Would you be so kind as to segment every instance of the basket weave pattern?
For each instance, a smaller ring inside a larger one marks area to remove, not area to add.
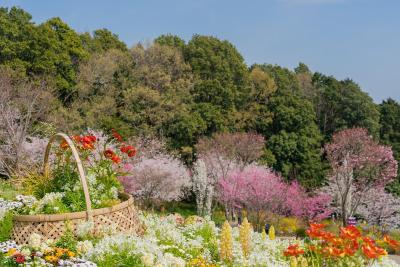
[[[47,214],[31,215],[18,215],[13,218],[14,221],[12,233],[12,237],[16,243],[22,245],[28,243],[29,236],[33,233],[39,234],[46,239],[50,239],[57,240],[65,233],[67,221],[75,233],[78,225],[88,221],[93,221],[94,233],[106,228],[114,228],[116,231],[124,233],[137,233],[140,229],[140,223],[138,219],[137,211],[134,205],[133,198],[123,193],[120,194],[120,198],[126,200],[118,204],[108,208],[95,209],[91,210],[91,203],[88,192],[88,188],[83,168],[76,149],[67,135],[58,133],[51,138],[47,147],[45,156],[44,173],[48,173],[48,160],[52,142],[59,137],[63,138],[68,143],[71,148],[77,164],[82,185],[84,189],[86,204],[86,211],[69,213],[45,215]]]

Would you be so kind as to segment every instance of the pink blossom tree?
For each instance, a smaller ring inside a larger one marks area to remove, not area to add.
[[[330,213],[329,205],[330,201],[330,197],[325,194],[321,194],[309,196],[301,186],[297,183],[288,184],[284,182],[281,176],[268,168],[253,164],[245,167],[243,170],[237,170],[225,177],[219,180],[218,194],[220,202],[223,203],[226,209],[241,208],[243,207],[258,214],[262,212],[296,216],[304,218],[308,220],[319,220],[327,217]]]
[[[330,208],[331,196],[325,193],[319,192],[312,194],[308,194],[296,181],[288,185],[286,193],[286,206],[290,214],[294,216],[303,218],[309,221],[319,221],[328,217],[332,213],[332,209]]]
[[[326,145],[325,150],[332,169],[327,190],[335,199],[338,206],[338,210],[342,217],[343,222],[346,226],[347,219],[355,214],[363,198],[370,197],[369,192],[374,188],[382,188],[396,177],[397,171],[397,164],[390,147],[379,145],[368,133],[366,129],[360,128],[354,128],[341,131],[333,135],[332,143]]]
[[[210,138],[201,138],[196,146],[198,159],[205,163],[207,174],[207,188],[209,191],[209,198],[213,199],[214,197],[215,188],[217,185],[220,178],[225,179],[233,171],[237,169],[241,169],[259,159],[263,154],[263,150],[265,143],[263,136],[253,133],[219,133]],[[227,219],[229,217],[236,218],[236,213],[234,205],[229,205],[226,210]]]

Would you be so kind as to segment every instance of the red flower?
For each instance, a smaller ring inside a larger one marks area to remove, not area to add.
[[[123,146],[120,148],[121,152],[125,153],[129,156],[127,157],[132,157],[136,155],[136,148],[132,146],[128,145],[127,146]]]
[[[286,250],[285,252],[284,250],[284,256],[297,256],[303,254],[304,254],[304,250],[300,249],[299,250],[299,245],[297,244],[292,244],[294,245],[289,245],[287,249]]]
[[[124,140],[123,139],[121,135],[114,129],[112,129],[112,134],[115,139],[120,142]]]
[[[111,157],[111,159],[114,163],[119,164],[121,161],[120,157],[116,155],[115,155]]]
[[[25,257],[21,254],[17,254],[15,257],[15,262],[19,264],[21,264],[25,262]]]
[[[105,157],[110,159],[116,154],[110,149],[108,149],[104,151],[104,153]]]

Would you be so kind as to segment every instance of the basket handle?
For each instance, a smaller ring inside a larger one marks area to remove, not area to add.
[[[77,150],[73,142],[67,134],[61,133],[57,133],[51,137],[47,145],[44,158],[44,174],[47,178],[50,172],[49,165],[49,157],[51,150],[52,145],[55,140],[60,137],[65,140],[68,145],[71,149],[72,153],[78,168],[78,172],[80,177],[80,181],[82,185],[84,193],[86,205],[86,216],[87,220],[92,220],[92,214],[91,203],[86,176],[83,167],[82,163]]]

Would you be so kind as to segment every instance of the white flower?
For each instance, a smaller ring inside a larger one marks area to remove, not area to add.
[[[92,221],[88,221],[81,223],[77,225],[76,231],[76,235],[79,237],[83,238],[89,236],[92,232],[94,228],[94,222]]]
[[[29,248],[24,248],[21,250],[21,254],[26,257],[29,257],[31,254],[31,252]]]
[[[149,267],[153,266],[154,262],[154,255],[153,255],[149,253],[145,253],[141,258],[142,261],[145,266],[149,266]]]
[[[32,234],[31,234],[28,241],[28,245],[33,248],[35,249],[39,249],[41,244],[41,237],[42,239],[41,235],[37,234],[38,233],[34,233]]]
[[[87,240],[83,241],[79,241],[77,244],[77,251],[79,255],[84,255],[90,251],[92,248],[93,250],[93,245],[91,241]]]

